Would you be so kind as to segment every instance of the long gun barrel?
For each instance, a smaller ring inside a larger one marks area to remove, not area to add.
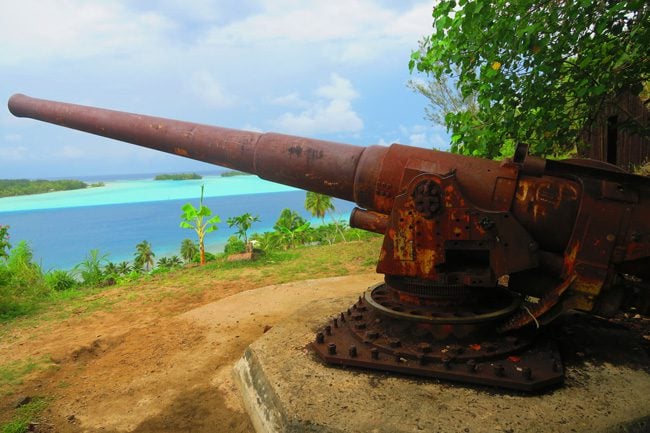
[[[257,133],[137,114],[33,98],[20,94],[10,97],[8,105],[11,112],[17,117],[27,117],[209,163],[258,175],[263,179],[312,191],[355,202],[363,208],[390,215],[395,194],[399,191],[406,166],[413,161],[421,161],[441,173],[457,170],[459,182],[466,187],[468,195],[483,206],[491,207],[493,187],[489,179],[498,177],[500,171],[513,171],[500,169],[496,162],[395,144],[390,147],[378,146],[364,147],[274,133]]]

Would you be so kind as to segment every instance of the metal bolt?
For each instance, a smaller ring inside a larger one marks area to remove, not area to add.
[[[525,367],[522,372],[522,376],[527,380],[531,380],[532,378],[532,372],[531,368],[527,367]]]
[[[336,344],[333,343],[329,343],[328,346],[328,351],[329,355],[335,355],[336,353]]]
[[[340,313],[340,318],[341,322],[345,322],[346,320],[345,321],[345,316],[343,312]]]
[[[330,325],[326,325],[328,326],[325,326],[325,332],[327,336],[331,336],[332,334],[331,330],[331,326]]]
[[[348,352],[350,357],[357,357],[357,349],[355,345],[351,345]]]
[[[503,365],[499,364],[495,364],[493,367],[495,375],[500,377],[504,376],[504,369]]]
[[[317,344],[321,344],[324,343],[324,334],[322,332],[318,332],[316,336],[316,342]]]
[[[370,350],[371,354],[371,358],[375,360],[378,360],[379,358],[379,350],[376,348],[371,348]]]
[[[479,223],[481,226],[482,227],[487,230],[492,228],[494,226],[494,222],[489,218],[488,217],[484,217],[480,219]]]

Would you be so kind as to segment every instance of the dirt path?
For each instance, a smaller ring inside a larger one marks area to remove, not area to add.
[[[0,352],[9,359],[50,358],[54,366],[27,379],[19,393],[0,399],[2,414],[6,413],[23,397],[45,396],[54,398],[35,429],[41,432],[252,432],[252,427],[242,407],[231,376],[231,367],[249,344],[297,309],[304,307],[315,298],[360,292],[379,278],[375,273],[355,276],[340,277],[247,290],[252,287],[240,287],[235,283],[217,285],[208,292],[197,296],[164,298],[153,302],[123,302],[112,312],[99,312],[54,323],[43,323],[34,328],[19,328],[0,342]]]

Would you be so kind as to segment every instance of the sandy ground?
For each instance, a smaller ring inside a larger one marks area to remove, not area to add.
[[[142,302],[122,302],[112,311],[78,315],[62,321],[40,323],[34,327],[16,329],[1,339],[0,352],[5,359],[51,359],[53,365],[45,370],[39,370],[26,379],[18,393],[0,398],[0,422],[6,421],[16,403],[25,397],[52,396],[52,401],[33,430],[40,432],[253,432],[232,379],[231,368],[247,347],[267,330],[318,297],[339,296],[362,290],[381,279],[376,273],[311,281],[299,290],[294,283],[257,289],[219,283],[198,297],[172,297]]]

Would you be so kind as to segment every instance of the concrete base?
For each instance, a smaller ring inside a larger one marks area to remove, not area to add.
[[[540,395],[525,395],[483,387],[476,387],[348,368],[326,366],[305,346],[313,340],[315,331],[330,317],[348,307],[357,296],[346,296],[341,298],[316,300],[300,310],[292,318],[277,326],[249,347],[235,367],[235,376],[248,412],[258,432],[446,432],[474,433],[487,432],[584,432],[597,433],[650,431],[650,377],[646,352],[639,347],[637,340],[617,335],[626,331],[603,324],[583,315],[569,317],[559,329],[562,333],[561,344],[566,362],[567,377],[564,386]],[[594,351],[608,344],[609,339],[614,345],[604,357]]]

